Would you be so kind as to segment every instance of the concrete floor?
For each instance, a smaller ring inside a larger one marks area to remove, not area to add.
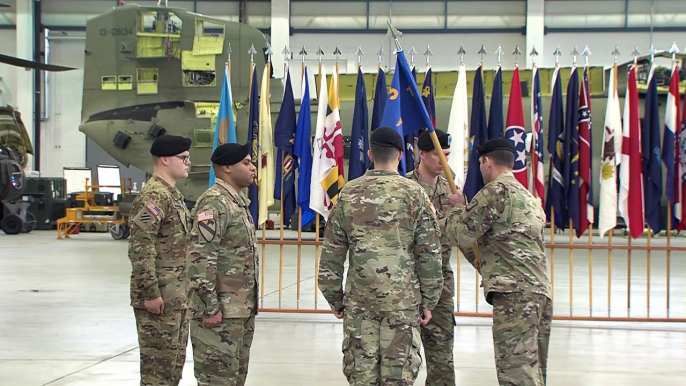
[[[129,264],[126,254],[126,241],[114,241],[108,234],[79,234],[68,240],[56,240],[56,232],[33,232],[27,235],[9,236],[0,233],[0,385],[136,385],[138,377],[138,351],[133,315],[128,303]],[[686,323],[574,322],[556,321],[553,325],[549,364],[549,386],[589,385],[658,386],[686,384]],[[341,369],[342,325],[331,315],[263,313],[258,316],[247,385],[346,385]],[[625,251],[614,251],[611,286],[611,315],[622,317],[628,315],[627,304],[631,305],[630,316],[647,315],[650,298],[650,317],[667,316],[667,287],[670,291],[669,316],[686,317],[686,263],[683,254],[672,253],[670,282],[667,286],[665,253],[652,253],[649,276],[646,254],[633,251],[631,269],[631,299],[627,297],[627,259]],[[589,296],[588,251],[575,251],[573,268],[574,299],[569,299],[570,267],[568,250],[555,250],[555,315],[569,315],[571,309],[574,315],[588,315],[593,299],[593,315],[607,315],[608,282],[607,255],[599,250],[593,254],[593,295]],[[266,246],[264,307],[314,308],[315,281],[314,247],[302,248],[300,283],[300,302],[297,302],[297,260],[295,247],[285,247],[279,300],[279,246]],[[496,385],[489,318],[457,318],[455,353],[458,385]],[[483,299],[471,266],[462,259],[460,266],[460,302],[462,311],[474,311],[487,312],[491,310]],[[182,385],[195,385],[190,344]],[[319,293],[317,308],[326,309],[326,303]],[[416,384],[423,384],[425,373],[423,369]],[[567,242],[564,235],[555,241]],[[684,244],[684,237],[673,242]],[[616,243],[626,242],[617,236]]]

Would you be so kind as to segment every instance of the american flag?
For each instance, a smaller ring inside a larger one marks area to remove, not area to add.
[[[545,196],[544,189],[545,184],[544,175],[544,157],[543,150],[544,146],[543,129],[543,119],[541,111],[541,98],[539,74],[535,65],[533,69],[532,96],[532,129],[533,133],[530,151],[532,155],[532,171],[530,175],[529,186],[530,191],[539,199],[543,208],[545,208]]]

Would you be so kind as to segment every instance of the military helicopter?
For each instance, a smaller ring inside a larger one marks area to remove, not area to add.
[[[82,121],[79,129],[123,165],[133,165],[149,173],[154,171],[149,149],[153,139],[165,134],[181,135],[193,139],[192,162],[187,181],[176,184],[187,199],[193,201],[207,188],[215,124],[228,52],[247,52],[251,46],[264,53],[268,45],[265,36],[255,27],[204,16],[183,9],[159,6],[122,5],[87,21],[83,92]],[[231,81],[234,105],[238,107],[236,120],[238,129],[249,119],[247,109],[240,109],[241,103],[247,103],[249,95],[249,74],[251,64],[249,55],[233,55],[231,62]],[[254,55],[254,61],[258,75],[263,71],[266,61],[265,55]],[[279,82],[273,82],[272,95],[281,95],[283,88]],[[238,131],[238,141],[247,141],[247,130]]]

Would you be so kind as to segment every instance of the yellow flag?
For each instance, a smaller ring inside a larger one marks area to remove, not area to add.
[[[268,208],[274,204],[275,172],[274,156],[273,149],[274,145],[269,98],[269,66],[265,66],[261,86],[259,112],[258,157],[257,183],[259,192],[258,226],[261,226],[268,218]]]

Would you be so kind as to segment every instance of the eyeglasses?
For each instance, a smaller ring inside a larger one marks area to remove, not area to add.
[[[190,160],[190,156],[188,155],[181,156],[177,155],[173,156],[173,157],[181,159],[183,163],[188,163]]]

